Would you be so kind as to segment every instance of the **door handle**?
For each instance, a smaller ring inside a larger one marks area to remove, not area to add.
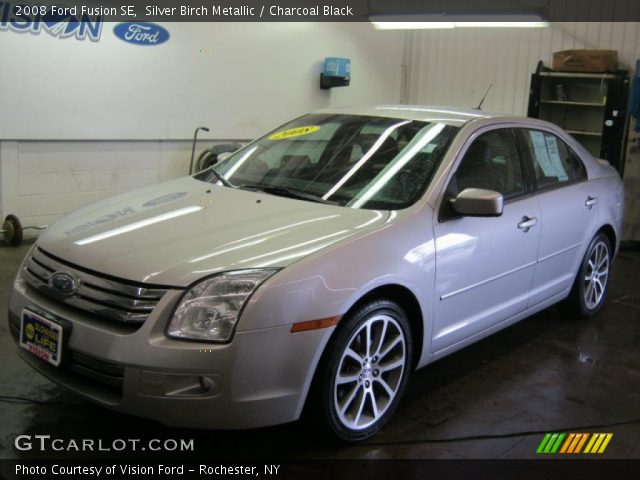
[[[597,197],[588,196],[586,201],[585,202],[585,206],[586,206],[590,209],[599,202]]]
[[[519,229],[524,230],[525,233],[529,231],[531,228],[537,224],[537,219],[536,217],[532,217],[524,216],[521,221],[517,225]]]

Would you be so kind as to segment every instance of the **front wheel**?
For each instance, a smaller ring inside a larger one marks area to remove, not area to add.
[[[606,235],[599,233],[592,240],[585,254],[573,286],[568,302],[574,312],[583,317],[590,317],[599,312],[603,306],[608,289],[612,258],[612,251],[610,243]]]
[[[412,342],[410,326],[406,314],[400,306],[390,300],[377,300],[366,304],[344,319],[327,350],[320,373],[319,403],[325,428],[340,440],[353,442],[366,439],[378,432],[394,412],[405,387],[412,364]]]

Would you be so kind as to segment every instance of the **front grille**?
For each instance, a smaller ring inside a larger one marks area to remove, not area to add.
[[[119,394],[121,393],[124,375],[124,366],[99,359],[86,354],[69,349],[63,351],[63,362],[60,367],[54,367],[33,355],[32,362],[36,363],[39,367],[54,375],[58,372],[68,372],[83,377],[83,381],[91,383]],[[19,342],[20,326],[20,319],[9,311],[9,328],[12,336],[16,342]]]
[[[107,387],[110,387],[117,390],[121,390],[124,376],[124,367],[120,365],[111,363],[71,350],[67,352],[69,356],[66,368],[75,373],[86,377]]]
[[[26,261],[24,269],[24,277],[28,284],[50,298],[79,309],[105,318],[122,322],[142,323],[146,320],[167,290],[107,276],[71,264],[55,257],[39,247],[35,247]],[[50,285],[50,277],[57,272],[62,272],[70,274],[77,280],[77,289],[72,295],[63,295]]]
[[[17,316],[13,315],[10,311],[9,314],[9,329],[12,336],[17,343],[19,341],[20,329],[20,321]]]

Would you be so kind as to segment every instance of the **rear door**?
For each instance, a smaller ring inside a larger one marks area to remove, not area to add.
[[[566,291],[572,284],[591,234],[597,226],[598,218],[598,198],[587,178],[587,172],[580,159],[561,138],[548,131],[533,129],[518,129],[517,131],[522,147],[521,151],[527,168],[534,180],[535,195],[540,209],[540,244],[529,306],[534,306]]]
[[[436,353],[478,334],[525,310],[532,280],[539,240],[539,209],[537,200],[530,195],[514,132],[509,128],[486,130],[470,140],[462,153],[462,157],[444,193],[438,219],[434,224],[436,256],[435,308],[432,351]],[[482,188],[501,192],[505,200],[503,214],[498,217],[464,217],[451,212],[449,200],[466,188]]]

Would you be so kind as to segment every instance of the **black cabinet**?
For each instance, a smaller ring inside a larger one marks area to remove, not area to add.
[[[553,71],[544,68],[532,75],[528,112],[528,116],[545,120],[560,126],[578,140],[596,157],[606,159],[621,172],[623,168],[624,142],[628,114],[627,109],[629,89],[629,77],[626,71],[614,73],[574,73]]]

